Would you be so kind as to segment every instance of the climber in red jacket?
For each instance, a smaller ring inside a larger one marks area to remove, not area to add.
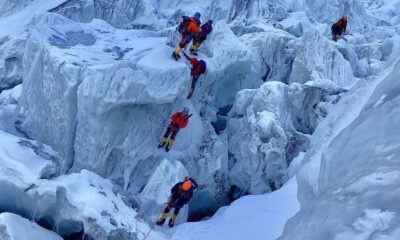
[[[189,60],[192,65],[191,71],[192,81],[191,88],[189,93],[187,97],[189,99],[192,97],[196,83],[200,76],[200,75],[205,73],[206,69],[206,62],[202,60],[198,60],[197,58],[190,58],[184,51],[183,53],[187,60]]]
[[[185,106],[183,110],[184,111],[175,113],[171,118],[171,122],[168,127],[161,141],[158,146],[158,148],[159,148],[163,147],[166,143],[168,138],[170,134],[171,136],[166,147],[166,149],[167,153],[170,149],[172,145],[177,134],[181,128],[185,128],[187,126],[189,118],[192,116],[190,115],[189,114],[189,109]]]
[[[332,39],[333,41],[337,41],[344,31],[345,32],[346,32],[347,24],[348,17],[347,16],[343,16],[342,18],[338,20],[335,24],[333,24],[331,28],[332,34]]]

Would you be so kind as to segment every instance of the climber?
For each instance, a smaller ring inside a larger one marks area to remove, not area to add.
[[[207,35],[211,33],[212,29],[212,25],[213,21],[211,20],[209,20],[209,21],[202,25],[200,29],[201,29],[199,33],[197,33],[193,39],[193,41],[190,50],[191,54],[198,56],[197,55],[197,49],[199,48],[203,41],[207,39]]]
[[[184,107],[182,112],[178,112],[174,114],[171,118],[171,122],[168,127],[161,141],[158,146],[158,148],[159,148],[163,147],[166,143],[168,138],[170,134],[171,136],[166,147],[166,149],[167,153],[170,149],[172,145],[177,134],[181,128],[185,128],[187,126],[189,118],[191,117],[191,113],[189,116],[189,109],[186,107]]]
[[[174,53],[173,51],[172,56],[176,61],[180,58],[179,54],[182,48],[186,48],[187,46],[193,38],[199,31],[200,25],[201,24],[200,20],[201,14],[197,12],[196,12],[193,17],[189,17],[185,16],[182,17],[182,21],[178,26],[178,31],[181,35],[182,36],[180,42],[176,47]]]
[[[184,51],[183,53],[187,60],[189,60],[192,65],[191,71],[192,81],[191,88],[189,93],[187,96],[188,100],[189,99],[192,97],[196,83],[199,78],[201,74],[204,74],[206,70],[206,62],[202,60],[198,60],[197,58],[190,58]]]
[[[343,16],[342,18],[338,20],[335,24],[333,24],[331,28],[332,34],[332,40],[337,41],[340,36],[343,33],[341,32],[346,32],[347,22],[347,16]]]
[[[181,208],[191,200],[193,196],[194,191],[198,186],[197,182],[192,178],[186,177],[185,176],[185,180],[182,182],[177,183],[171,190],[171,194],[168,201],[167,206],[159,220],[155,223],[158,225],[163,225],[169,213],[172,208],[175,208],[174,212],[172,216],[169,221],[169,227],[173,227],[175,222],[175,220]]]

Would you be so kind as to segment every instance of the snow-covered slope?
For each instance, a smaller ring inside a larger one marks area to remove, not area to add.
[[[284,225],[288,218],[294,215],[299,209],[299,205],[297,199],[297,183],[295,179],[290,179],[284,187],[272,193],[263,195],[253,195],[244,197],[234,202],[228,207],[221,208],[210,220],[200,222],[181,224],[176,230],[170,239],[175,240],[212,240],[225,239],[240,240],[244,239],[261,240],[275,240],[282,234]],[[152,240],[157,238],[148,238]]]

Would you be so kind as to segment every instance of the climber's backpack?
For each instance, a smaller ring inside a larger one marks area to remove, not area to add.
[[[182,20],[178,26],[177,31],[178,29],[178,32],[182,34],[184,32],[190,21],[190,17],[184,16],[182,16]]]

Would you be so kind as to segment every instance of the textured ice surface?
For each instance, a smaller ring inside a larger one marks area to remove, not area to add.
[[[397,203],[400,196],[396,190],[399,176],[397,165],[399,150],[399,107],[399,85],[398,81],[400,74],[398,61],[375,81],[378,85],[371,83],[365,88],[361,104],[348,111],[351,104],[346,107],[346,111],[352,118],[344,129],[336,135],[325,148],[321,155],[314,159],[309,156],[304,156],[303,162],[307,159],[311,160],[303,169],[298,177],[300,182],[313,177],[314,181],[310,186],[315,186],[314,197],[302,187],[302,183],[299,187],[301,195],[308,197],[307,201],[302,201],[302,210],[287,223],[282,239],[293,239],[297,237],[308,239],[319,239],[323,238],[342,239],[394,239],[398,237],[399,222],[395,215],[398,210]],[[344,106],[338,105],[338,110],[334,113],[340,113]],[[310,167],[319,165],[320,160],[320,170]],[[323,140],[318,135],[314,135],[315,139]],[[304,229],[311,229],[305,232]]]

